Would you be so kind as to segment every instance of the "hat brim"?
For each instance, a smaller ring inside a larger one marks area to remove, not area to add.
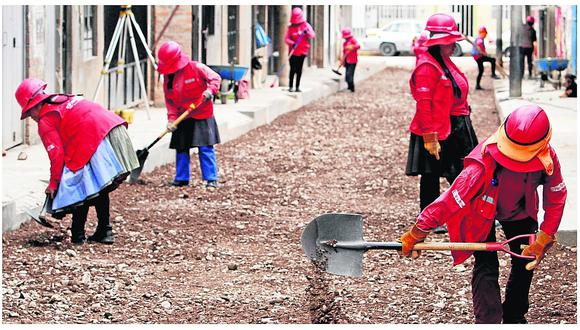
[[[30,115],[29,110],[30,110],[36,106],[44,100],[52,96],[51,94],[39,94],[30,101],[22,111],[20,120],[24,119]]]
[[[444,45],[453,44],[457,42],[465,39],[465,36],[464,36],[460,33],[456,31],[452,31],[458,33],[450,33],[446,36],[439,38],[431,38],[425,41],[423,45],[423,46],[428,47],[436,45]]]
[[[491,144],[487,146],[486,145],[486,149],[493,158],[497,162],[504,167],[512,171],[517,172],[531,172],[545,170],[544,166],[538,157],[533,157],[530,161],[526,162],[522,162],[516,161],[504,155],[498,148],[497,144]]]
[[[189,58],[184,54],[182,54],[180,58],[176,61],[169,64],[164,64],[166,63],[159,62],[157,70],[160,74],[170,74],[175,72],[185,67],[189,62]]]

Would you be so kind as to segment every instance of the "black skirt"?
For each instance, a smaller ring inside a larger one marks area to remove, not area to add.
[[[405,174],[409,176],[414,176],[426,174],[437,175],[448,179],[453,180],[457,177],[463,168],[463,159],[477,146],[478,141],[471,122],[470,117],[466,116],[451,116],[451,133],[447,139],[439,142],[441,146],[440,159],[439,161],[424,148],[424,142],[422,136],[411,133]]]
[[[180,151],[184,151],[193,147],[206,146],[211,146],[221,142],[217,124],[213,115],[212,117],[205,119],[196,119],[190,118],[183,121],[178,125],[176,130],[172,134],[170,144],[170,148]]]

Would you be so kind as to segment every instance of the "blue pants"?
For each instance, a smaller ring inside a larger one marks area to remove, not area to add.
[[[217,162],[215,156],[215,151],[213,146],[198,146],[200,166],[203,180],[208,181],[218,181],[218,173]],[[176,154],[176,172],[175,181],[190,181],[190,155],[189,150],[184,151],[180,150]]]

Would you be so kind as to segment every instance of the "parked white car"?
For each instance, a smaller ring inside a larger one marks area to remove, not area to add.
[[[361,39],[361,46],[362,50],[371,51],[377,51],[386,56],[392,56],[404,53],[408,53],[412,54],[411,45],[412,47],[412,40],[424,30],[425,22],[420,20],[398,20],[390,23],[381,29],[367,29],[365,38]],[[453,56],[460,56],[471,53],[472,46],[468,41],[464,40],[457,43]]]
[[[374,51],[378,51],[383,55],[388,56],[392,56],[402,52],[411,52],[411,42],[416,34],[417,36],[424,28],[425,22],[417,20],[398,20],[392,22],[380,29],[368,29],[365,37],[361,41],[361,46],[362,50]]]

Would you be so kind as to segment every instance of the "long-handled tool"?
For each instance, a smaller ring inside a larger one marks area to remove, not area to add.
[[[346,57],[353,51],[351,50],[344,55],[343,59],[340,63],[337,69],[332,69],[332,73],[333,72],[338,75],[341,76],[342,74],[343,73],[339,72],[340,68],[343,67],[346,60]]]
[[[304,35],[306,35],[307,31],[306,28],[300,35],[296,42],[293,44],[288,55],[288,59],[292,56],[296,49],[298,45],[301,41]],[[278,81],[280,76],[284,70],[286,63],[283,63],[279,69],[277,73],[273,82],[271,83],[270,88],[276,87],[275,86]]]
[[[363,256],[366,251],[376,249],[402,251],[402,244],[398,242],[368,242],[363,239],[363,225],[362,216],[357,214],[334,214],[330,213],[321,215],[310,222],[304,230],[301,239],[302,246],[307,256],[314,262],[316,266],[327,272],[338,275],[344,275],[358,277],[362,276],[362,264]],[[509,250],[508,242],[525,237],[529,239],[529,245],[536,239],[534,234],[516,236],[509,240],[502,242],[472,243],[419,243],[415,245],[414,250],[451,250],[474,251],[503,251],[520,258],[534,260],[534,256],[523,256]]]
[[[136,183],[143,169],[144,164],[149,154],[149,149],[151,148],[159,141],[169,132],[172,131],[167,127],[154,141],[145,148],[137,151],[137,155],[139,162],[139,167],[131,171],[129,179],[129,183]],[[192,103],[188,109],[184,112],[173,122],[173,126],[176,127],[182,121],[194,110],[199,106]]]

